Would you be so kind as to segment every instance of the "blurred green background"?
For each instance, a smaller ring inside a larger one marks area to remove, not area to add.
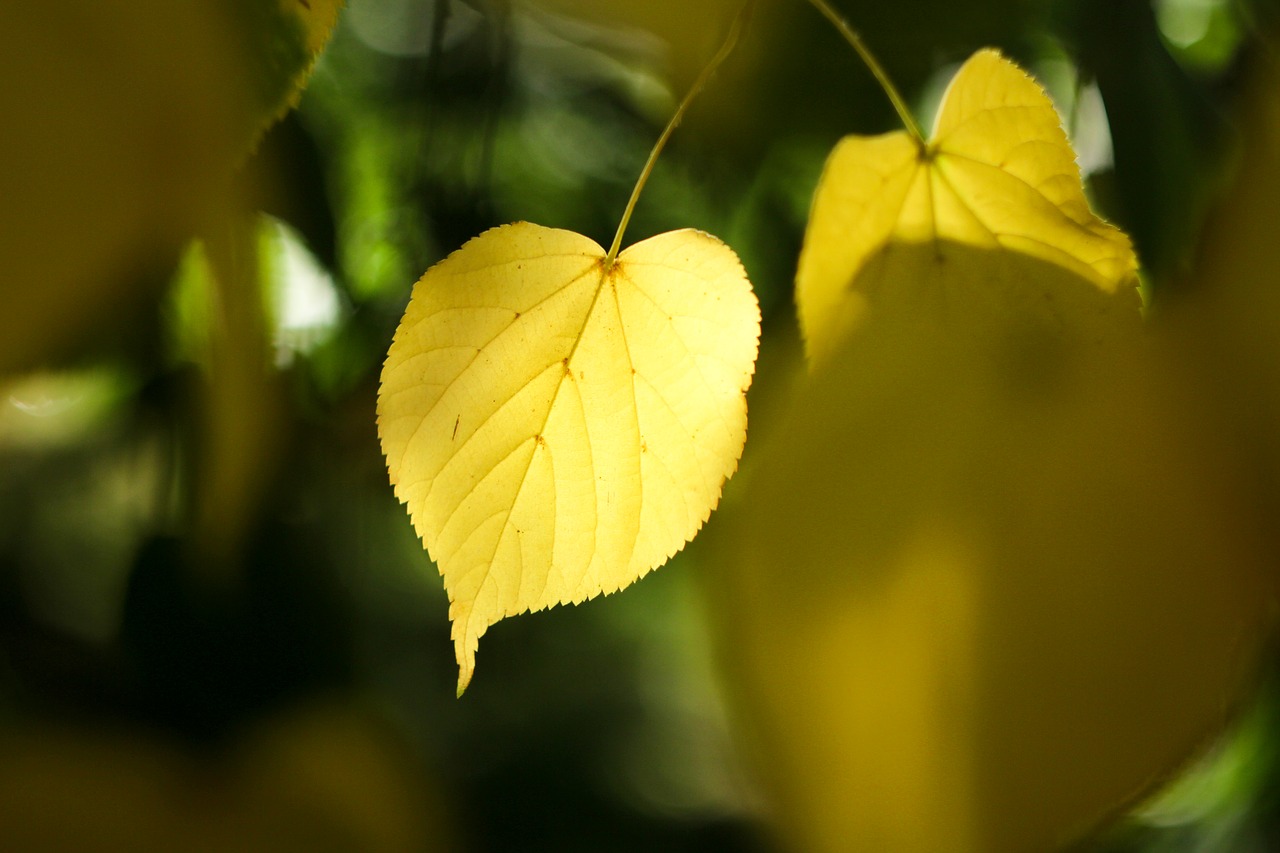
[[[297,110],[273,127],[236,174],[235,225],[178,229],[129,265],[75,277],[72,302],[96,306],[51,346],[0,348],[0,648],[0,846],[9,849],[212,849],[556,851],[771,851],[766,808],[734,742],[702,613],[717,606],[694,547],[633,588],[608,599],[504,621],[487,633],[476,680],[458,701],[442,585],[389,486],[373,420],[379,369],[414,281],[433,263],[489,227],[521,219],[576,230],[606,245],[652,142],[727,26],[737,3],[557,0],[350,0]],[[1240,80],[1280,12],[1272,0],[904,0],[840,5],[922,116],[929,117],[953,68],[976,48],[993,44],[1038,74],[1060,106],[1099,210],[1135,237],[1151,305],[1179,288],[1203,215],[1232,161]],[[790,286],[812,191],[827,152],[843,134],[893,130],[894,113],[854,54],[805,2],[762,2],[750,29],[674,137],[639,204],[627,242],[686,225],[716,233],[741,255],[764,310],[760,385],[796,345]],[[1079,851],[1272,850],[1280,845],[1280,684],[1271,676],[1236,724],[1185,777]],[[38,282],[0,270],[0,310],[25,323],[72,323],[61,313],[24,315]],[[76,253],[80,232],[31,244],[0,236],[9,252]],[[18,87],[17,67],[0,58],[0,87]],[[14,181],[24,163],[0,163]],[[190,96],[175,109],[205,109]]]

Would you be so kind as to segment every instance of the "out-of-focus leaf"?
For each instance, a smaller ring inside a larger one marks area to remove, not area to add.
[[[904,131],[876,137],[847,136],[831,154],[816,192],[797,275],[796,294],[802,330],[811,359],[827,356],[873,306],[909,305],[912,314],[945,316],[952,325],[976,324],[981,335],[988,317],[1012,318],[1069,336],[1105,337],[1118,328],[1132,330],[1138,318],[1136,261],[1127,235],[1094,216],[1084,195],[1073,152],[1050,100],[1032,79],[993,50],[976,53],[955,75],[939,108],[932,140],[923,146]],[[996,250],[949,254],[953,244]]]
[[[994,349],[965,330],[894,313],[871,312],[862,330],[829,358],[774,430],[755,438],[756,455],[710,531],[723,657],[747,718],[754,723],[762,778],[774,796],[780,823],[795,850],[809,851],[1055,850],[1150,789],[1221,725],[1245,686],[1272,607],[1274,590],[1246,515],[1234,501],[1234,467],[1208,446],[1181,406],[1181,390],[1146,337],[1097,344],[1024,335],[1020,350]],[[987,250],[950,244],[947,257],[981,267]],[[925,266],[933,261],[933,245],[895,248]],[[1062,276],[1055,265],[1030,259],[1027,273]]]
[[[245,57],[251,64],[251,78],[256,85],[261,103],[254,105],[258,112],[261,130],[273,123],[295,106],[318,57],[328,41],[345,0],[236,0],[237,11],[244,25],[243,30],[252,40]]]
[[[754,370],[760,323],[759,306],[735,253],[705,233],[686,230],[659,235],[625,249],[610,267],[600,246],[573,232],[519,222],[482,234],[426,273],[417,285],[384,365],[378,403],[379,430],[393,485],[442,575],[449,594],[461,693],[471,678],[479,636],[502,617],[615,592],[662,564],[695,535],[719,500],[722,482],[734,472],[745,441],[747,390]]]
[[[162,279],[182,242],[213,218],[226,202],[228,180],[262,130],[293,103],[341,5],[332,0],[231,3],[209,0],[178,3],[145,0],[121,6],[74,0],[35,4],[6,4],[0,11],[0,112],[6,119],[0,141],[0,357],[0,373],[37,365],[82,346],[90,330],[126,315],[132,300],[154,296],[144,285]]]
[[[240,99],[245,81],[234,31],[221,4],[206,1],[177,4],[146,0],[123,7],[75,0],[55,0],[38,4],[5,4],[0,10],[0,114],[5,115],[5,132],[0,135],[0,320],[0,372],[39,363],[79,340],[89,327],[120,312],[136,282],[197,226],[232,167],[237,137],[246,144],[248,115]]]

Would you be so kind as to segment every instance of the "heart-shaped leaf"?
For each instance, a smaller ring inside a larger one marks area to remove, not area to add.
[[[759,307],[736,255],[718,239],[690,229],[662,234],[628,248],[611,264],[596,242],[572,232],[521,222],[485,232],[427,272],[418,283],[385,362],[378,404],[379,430],[392,482],[442,575],[449,598],[461,693],[471,678],[479,636],[502,617],[617,591],[666,561],[694,536],[719,500],[722,484],[735,470],[746,436],[745,394],[753,374],[759,334]]]
[[[1050,99],[1029,76],[991,49],[972,56],[955,75],[939,107],[933,138],[926,145],[903,131],[875,137],[850,136],[841,141],[829,157],[815,195],[797,275],[797,303],[808,354],[819,361],[860,321],[868,305],[898,302],[924,317],[942,316],[952,326],[992,320],[1034,323],[1072,335],[1105,336],[1118,325],[1131,329],[1138,318],[1136,260],[1127,235],[1094,216],[1085,197],[1075,157]],[[948,246],[971,246],[994,251],[958,256]],[[900,249],[924,243],[935,246],[932,255]],[[1045,267],[1028,260],[1047,261],[1064,272],[1044,276]]]

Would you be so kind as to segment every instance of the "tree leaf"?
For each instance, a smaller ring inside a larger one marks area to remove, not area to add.
[[[0,139],[0,162],[23,166],[6,169],[0,191],[0,375],[71,359],[136,321],[137,313],[157,292],[182,243],[224,214],[231,176],[263,132],[293,104],[338,15],[341,0],[192,0],[180,3],[158,0],[113,4],[54,0],[36,4],[0,3],[0,113],[6,120]]]
[[[0,162],[7,163],[0,190],[0,373],[11,373],[71,359],[100,341],[102,331],[115,323],[126,329],[163,279],[154,273],[172,263],[177,247],[213,215],[230,171],[248,140],[249,111],[241,98],[247,82],[238,47],[243,35],[227,21],[225,5],[217,0],[181,3],[147,0],[122,5],[53,0],[37,4],[0,3],[0,110],[6,128],[0,135]]]
[[[247,58],[251,64],[251,79],[255,86],[254,96],[259,124],[255,129],[254,148],[261,135],[298,104],[302,92],[318,58],[330,38],[345,0],[278,0],[274,4],[257,0],[236,0],[234,10],[239,16],[248,40]]]
[[[831,153],[816,191],[797,275],[797,303],[809,357],[820,360],[860,321],[869,304],[898,301],[923,315],[945,315],[955,325],[1014,317],[1065,333],[1104,336],[1117,325],[1130,326],[1137,320],[1136,261],[1128,236],[1094,216],[1084,194],[1075,158],[1050,99],[1023,71],[991,49],[971,56],[953,79],[939,107],[933,139],[924,146],[903,131],[875,137],[846,136]],[[947,247],[954,245],[998,250],[979,254],[983,266],[959,263]],[[1031,278],[1044,270],[1026,262],[1030,258],[1048,261],[1073,275]],[[933,244],[933,255],[894,250],[906,244]]]
[[[1187,411],[1185,382],[1153,335],[1051,348],[1037,361],[992,361],[990,348],[962,328],[922,327],[896,315],[872,310],[863,327],[809,375],[779,424],[757,430],[754,464],[733,488],[699,554],[716,597],[721,654],[766,787],[790,848],[807,851],[1057,850],[1166,779],[1227,722],[1229,711],[1248,690],[1274,620],[1274,584],[1265,544],[1237,500],[1242,470],[1220,447],[1204,442],[1197,414]],[[977,264],[982,249],[958,246],[954,256]]]
[[[572,232],[519,222],[483,233],[427,272],[417,284],[384,366],[378,405],[379,430],[393,486],[445,580],[462,691],[471,678],[478,638],[504,616],[584,600],[621,589],[667,560],[694,536],[718,501],[723,481],[734,472],[745,440],[745,394],[753,373],[759,334],[759,308],[736,255],[716,238],[690,229],[662,234],[625,249],[611,267],[596,242]]]

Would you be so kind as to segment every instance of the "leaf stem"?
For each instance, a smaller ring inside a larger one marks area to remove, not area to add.
[[[604,264],[606,270],[612,266],[621,247],[622,239],[640,195],[655,166],[657,159],[671,135],[682,120],[690,104],[703,90],[715,72],[733,50],[748,19],[755,0],[746,0],[736,14],[720,47],[701,72],[678,106],[662,133],[654,145],[634,187],[622,216]]]
[[[837,29],[859,56],[875,78],[890,101],[906,129],[923,150],[927,143],[925,137],[902,97],[881,65],[864,43],[859,35],[826,0],[808,0],[812,5]]]

